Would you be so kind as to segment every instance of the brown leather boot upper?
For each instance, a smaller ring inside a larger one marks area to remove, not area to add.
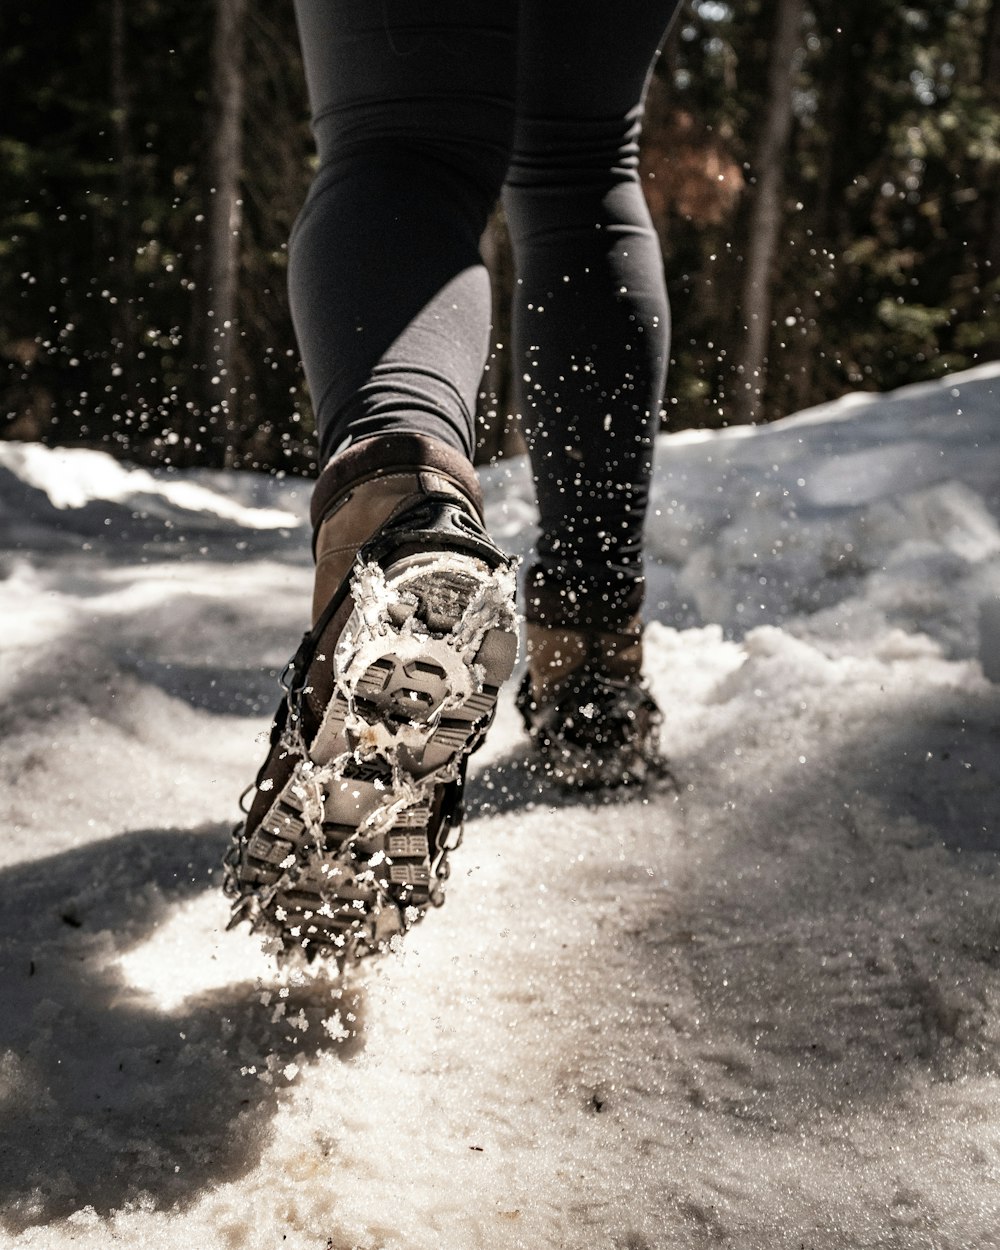
[[[588,666],[617,681],[639,682],[642,663],[641,623],[637,615],[623,630],[614,632],[561,628],[528,621],[527,627],[527,649],[532,695],[537,702],[544,703],[553,701],[570,676]]]
[[[449,479],[437,473],[399,469],[371,478],[348,490],[330,509],[316,531],[315,542],[316,567],[311,621],[315,624],[353,565],[358,551],[371,536],[389,521],[428,494],[450,495],[468,505],[468,496]]]
[[[426,496],[446,495],[455,497],[481,517],[482,503],[477,477],[471,464],[459,453],[433,439],[415,435],[390,435],[362,441],[332,459],[317,482],[313,498],[314,548],[316,563],[312,616],[314,625],[350,570],[360,547],[390,520]]]

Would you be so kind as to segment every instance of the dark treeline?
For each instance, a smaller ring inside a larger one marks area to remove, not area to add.
[[[4,437],[96,445],[144,462],[309,469],[313,454],[311,416],[294,349],[285,293],[285,242],[310,178],[312,154],[291,6],[244,0],[194,6],[174,0],[102,0],[76,7],[35,0],[0,10],[4,110],[0,128],[0,406]],[[674,317],[673,360],[664,410],[667,428],[770,419],[855,388],[884,389],[1000,357],[1000,0],[841,0],[836,6],[812,0],[694,0],[675,27],[650,89],[642,177],[664,249]],[[484,456],[510,438],[510,388],[504,348],[498,347],[487,374],[482,408]],[[497,343],[506,343],[503,293],[511,284],[509,250],[499,212],[483,244],[497,281]]]

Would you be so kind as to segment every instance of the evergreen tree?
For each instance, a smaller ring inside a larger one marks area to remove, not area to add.
[[[231,464],[309,471],[313,461],[312,419],[296,357],[285,292],[286,240],[309,183],[313,157],[292,10],[260,0],[218,0],[215,6],[182,5],[179,0],[99,0],[84,10],[37,0],[0,9],[0,55],[5,105],[0,132],[0,431],[6,437],[90,443],[146,462]],[[752,415],[766,420],[858,387],[884,389],[1000,357],[1000,0],[845,0],[833,7],[814,0],[690,0],[657,68],[648,104],[641,173],[663,248],[673,311],[673,358],[665,404],[667,427],[726,424],[740,418],[747,377],[758,371],[763,381]],[[497,347],[483,386],[484,455],[508,447],[506,349]],[[497,343],[506,343],[504,293],[510,282],[510,255],[498,214],[485,247],[496,276]],[[783,12],[796,32],[794,54],[776,37]],[[235,34],[216,38],[216,14],[233,16]],[[768,150],[769,119],[781,123]]]

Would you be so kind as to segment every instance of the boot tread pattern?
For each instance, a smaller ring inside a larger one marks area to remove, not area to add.
[[[383,948],[441,898],[450,830],[444,805],[445,788],[459,777],[464,759],[478,745],[494,713],[500,687],[513,670],[517,648],[511,568],[491,568],[476,556],[438,551],[396,562],[386,571],[373,564],[356,566],[351,592],[355,607],[332,657],[314,661],[334,664],[335,689],[319,727],[307,745],[298,731],[299,718],[291,701],[287,744],[297,764],[256,830],[242,837],[230,862],[236,896],[234,923],[242,918],[279,939],[283,949],[348,958]]]

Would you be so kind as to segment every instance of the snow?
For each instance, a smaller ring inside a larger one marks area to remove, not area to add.
[[[648,671],[667,718],[663,739],[677,784],[607,802],[562,797],[536,778],[508,691],[487,745],[474,759],[465,843],[455,855],[447,905],[409,934],[399,954],[361,965],[347,981],[282,973],[244,930],[227,933],[219,865],[239,793],[256,772],[281,669],[306,620],[311,589],[304,484],[249,475],[131,471],[100,454],[0,443],[0,569],[3,827],[0,929],[0,1247],[330,1250],[610,1247],[955,1248],[996,1247],[1000,1228],[1000,921],[997,901],[1000,711],[1000,364],[883,396],[859,394],[767,427],[662,438],[649,529]],[[534,518],[525,464],[516,462],[483,473],[492,532],[514,553],[529,551]]]

